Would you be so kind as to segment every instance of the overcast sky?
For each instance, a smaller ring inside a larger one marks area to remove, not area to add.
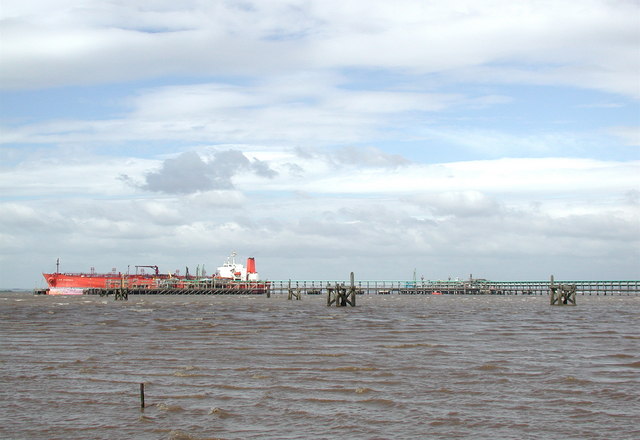
[[[0,288],[45,286],[40,272],[54,270],[58,256],[64,272],[127,270],[127,266],[157,264],[165,272],[204,264],[210,273],[234,250],[243,259],[254,255],[261,277],[271,279],[347,279],[352,270],[362,280],[418,279],[477,278],[503,280],[580,279],[639,279],[640,275],[640,6],[638,0],[394,0],[180,0],[2,0],[0,18]]]

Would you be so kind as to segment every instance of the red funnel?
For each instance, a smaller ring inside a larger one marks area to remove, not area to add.
[[[256,273],[255,262],[255,261],[254,257],[249,257],[247,260],[247,273]]]

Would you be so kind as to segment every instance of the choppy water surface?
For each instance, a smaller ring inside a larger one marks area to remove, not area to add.
[[[578,306],[550,307],[547,297],[423,296],[363,296],[355,308],[328,308],[324,297],[306,296],[300,301],[287,301],[285,297],[131,297],[127,303],[99,297],[48,297],[8,293],[0,294],[0,438],[15,439],[390,439],[437,438],[554,439],[639,439],[640,391],[640,297],[578,297]],[[145,383],[147,409],[140,410],[139,385]]]

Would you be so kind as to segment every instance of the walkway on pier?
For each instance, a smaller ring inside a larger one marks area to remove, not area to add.
[[[550,291],[550,281],[493,281],[476,279],[463,281],[355,281],[356,294],[375,294],[428,295],[434,294],[453,295],[548,295]],[[287,280],[278,280],[274,281],[262,281],[234,286],[216,286],[209,283],[193,283],[186,287],[160,286],[146,286],[94,288],[85,289],[83,294],[92,295],[236,295],[259,294],[288,294],[292,292],[296,294],[317,295],[326,294],[328,289],[335,289],[337,285],[349,286],[351,281]],[[640,280],[592,281],[568,280],[555,280],[556,284],[576,285],[576,295],[601,296],[633,296],[640,295]]]
[[[115,297],[133,295],[255,295],[268,293],[268,289],[264,287],[250,287],[239,289],[240,288],[208,287],[174,288],[156,288],[139,287],[135,288],[92,288],[84,289],[83,294],[88,295],[98,295],[103,296],[114,295]]]
[[[479,280],[430,281],[356,281],[357,294],[432,294],[477,295],[481,294],[492,295],[542,295],[549,294],[550,281],[492,281]],[[577,295],[618,295],[631,296],[640,295],[640,280],[589,281],[579,280],[555,280],[556,284],[575,284]],[[326,289],[333,287],[337,284],[349,284],[345,281],[291,280],[270,281],[270,293],[287,293],[291,288],[306,294],[321,294],[326,293]]]

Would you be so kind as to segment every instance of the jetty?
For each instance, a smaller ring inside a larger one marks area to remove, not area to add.
[[[495,281],[471,278],[466,280],[408,280],[366,280],[354,281],[353,288],[356,295],[550,295],[553,285],[551,280],[523,281]],[[236,286],[222,285],[215,285],[210,282],[191,282],[187,288],[175,288],[169,285],[163,286],[123,286],[115,285],[104,288],[92,288],[84,289],[83,294],[90,295],[175,295],[284,295],[290,297],[294,295],[299,299],[301,295],[325,295],[331,289],[335,289],[336,285],[351,285],[351,280],[276,280],[272,281],[246,282]],[[640,280],[555,280],[556,283],[575,286],[575,295],[584,296],[640,296]]]
[[[270,287],[268,283],[262,282],[244,282],[240,284],[234,284],[224,283],[220,285],[209,282],[197,282],[190,282],[187,286],[175,287],[169,285],[163,286],[111,286],[104,288],[87,288],[83,290],[83,294],[88,295],[95,295],[106,296],[113,295],[117,298],[124,297],[131,295],[253,295],[270,294]]]

